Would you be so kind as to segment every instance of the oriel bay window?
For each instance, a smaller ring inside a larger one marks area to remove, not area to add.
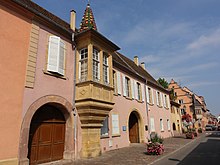
[[[100,79],[100,60],[99,62],[100,58],[99,55],[99,51],[95,48],[93,48],[93,80],[95,81],[99,81]]]
[[[86,48],[84,48],[80,50],[80,54],[79,67],[79,79],[82,83],[82,81],[86,81],[87,80],[88,68],[88,49]]]

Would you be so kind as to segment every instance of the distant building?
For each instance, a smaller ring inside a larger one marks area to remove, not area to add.
[[[208,116],[207,116],[209,113],[208,109],[207,109],[204,97],[200,96],[199,96],[186,87],[182,87],[179,85],[172,79],[169,85],[169,89],[173,89],[175,98],[176,100],[180,105],[181,115],[188,114],[189,114],[192,120],[192,123],[193,127],[197,128],[201,127],[201,128],[205,129],[205,125],[208,124]]]

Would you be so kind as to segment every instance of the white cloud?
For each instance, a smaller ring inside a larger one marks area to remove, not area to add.
[[[218,29],[216,30],[210,34],[208,35],[202,35],[197,39],[193,42],[188,45],[187,48],[187,49],[191,50],[195,50],[202,49],[209,47],[218,46],[219,48],[220,42],[220,29]]]

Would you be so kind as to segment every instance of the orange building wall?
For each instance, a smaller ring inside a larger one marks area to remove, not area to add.
[[[16,158],[18,157],[18,149],[20,129],[21,123],[22,103],[24,88],[26,66],[31,25],[29,21],[24,19],[23,17],[12,11],[0,5],[0,46],[1,56],[0,71],[1,75],[0,80],[0,89],[1,97],[0,102],[1,106],[0,113],[0,128],[1,132],[0,141],[0,161],[2,160]]]

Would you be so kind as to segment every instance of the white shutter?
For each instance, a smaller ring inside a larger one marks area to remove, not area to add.
[[[126,96],[126,88],[125,77],[126,76],[122,75],[123,85],[123,96]]]
[[[134,81],[135,80],[131,79],[131,85],[132,91],[131,89],[132,98],[134,99],[135,98],[135,94],[134,89],[135,91]]]
[[[168,94],[167,96],[167,106],[169,107],[166,107],[170,109],[170,100]]]
[[[154,92],[153,88],[151,88],[152,100],[152,104],[154,104]]]
[[[171,130],[170,126],[170,122],[168,118],[167,121],[167,126],[168,130]]]
[[[151,132],[155,131],[154,118],[150,118],[150,130]]]
[[[149,97],[148,86],[145,86],[146,92],[146,98],[148,104],[149,102]]]
[[[138,100],[138,86],[136,81],[134,81],[135,86],[134,84],[135,88],[135,99]]]
[[[163,120],[164,119],[160,119],[160,125],[161,131],[164,131]]]
[[[165,104],[163,105],[164,101],[163,103],[163,95],[160,91],[160,101],[159,99],[160,103],[160,106],[163,106],[165,107]]]
[[[65,60],[64,62],[65,58],[65,45],[63,41],[60,41],[60,45],[59,56],[59,64],[58,73],[62,75],[64,75],[65,67]]]
[[[156,91],[156,104],[159,105],[159,103],[158,98],[159,100],[158,95],[158,91]]]
[[[167,95],[164,94],[163,97],[164,95],[163,104],[164,102],[164,107],[167,108],[168,108],[167,105]]]
[[[141,90],[142,94],[142,100],[144,103],[145,99],[145,88],[144,84],[141,85],[142,89],[141,87],[142,92]]]
[[[48,55],[48,59],[47,70],[53,72],[58,72],[59,57],[59,53],[60,45],[59,47],[60,42],[60,38],[56,36],[50,36],[49,39]]]
[[[119,127],[119,118],[118,114],[112,114],[112,133],[113,135],[117,135],[120,134]]]
[[[121,79],[120,72],[117,72],[117,90],[119,95],[123,94],[121,92]]]

